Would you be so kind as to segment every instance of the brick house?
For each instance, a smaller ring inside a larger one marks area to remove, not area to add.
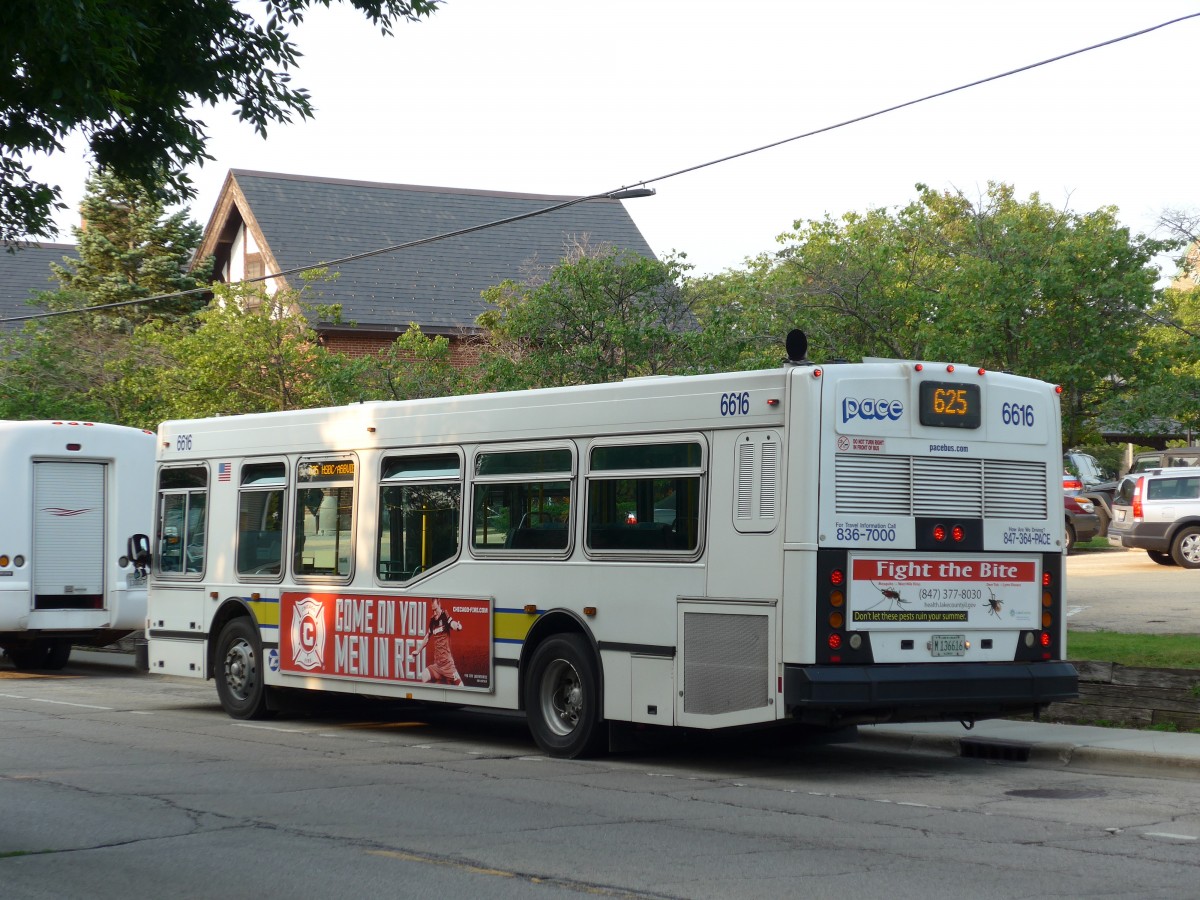
[[[608,245],[652,258],[653,253],[620,201],[598,198],[548,213],[338,265],[338,279],[317,286],[313,302],[342,305],[341,324],[313,323],[327,347],[355,355],[383,349],[416,322],[427,335],[447,335],[455,349],[455,361],[463,366],[475,361],[469,338],[477,334],[476,317],[486,309],[480,292],[507,279],[521,280],[531,264],[552,265],[564,256],[570,243],[586,240],[591,246]],[[195,258],[215,257],[214,276],[218,281],[231,282],[316,266],[329,261],[459,231],[530,213],[574,199],[570,197],[356,181],[239,170],[229,171]],[[267,280],[268,290],[300,286],[301,280],[294,273]]]

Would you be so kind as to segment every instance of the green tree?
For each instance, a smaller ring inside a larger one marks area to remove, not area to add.
[[[1114,377],[1127,377],[1132,356],[1146,323],[1144,312],[1155,299],[1156,270],[1153,257],[1176,244],[1133,234],[1118,222],[1116,209],[1110,206],[1082,214],[1049,206],[1034,193],[1027,201],[1018,200],[1009,185],[990,184],[986,196],[973,203],[960,192],[938,193],[922,186],[921,203],[927,209],[944,263],[941,296],[927,344],[934,358],[957,360],[1034,377],[1063,385],[1063,439],[1075,445],[1095,429],[1095,418]]]
[[[1164,432],[1180,427],[1192,435],[1200,434],[1200,288],[1187,286],[1188,281],[1179,281],[1183,287],[1166,289],[1146,315],[1151,325],[1144,330],[1125,377],[1113,379],[1113,396],[1104,408],[1104,417],[1128,430],[1148,434],[1155,431]]]
[[[759,257],[741,273],[730,273],[695,287],[703,301],[700,316],[706,328],[724,323],[736,312],[742,323],[720,329],[735,335],[742,363],[775,364],[782,335],[792,326],[806,329],[815,358],[881,356],[957,361],[1044,379],[1064,386],[1064,438],[1074,444],[1091,431],[1102,401],[1114,381],[1130,375],[1131,356],[1146,322],[1145,311],[1155,298],[1153,257],[1178,243],[1133,235],[1119,223],[1112,207],[1081,214],[1048,206],[1035,194],[1021,201],[1009,185],[994,184],[975,202],[958,191],[939,192],[918,184],[918,200],[894,212],[878,210],[801,223],[779,238],[786,246],[773,257]]]
[[[373,357],[355,360],[354,380],[364,399],[399,400],[448,396],[466,392],[473,384],[472,374],[455,365],[450,341],[444,336],[426,336],[417,323],[412,323],[406,332]]]
[[[300,56],[289,34],[315,2],[328,7],[334,0],[283,0],[180,2],[176,0],[41,0],[0,4],[0,54],[7,62],[0,67],[0,243],[9,243],[26,234],[53,236],[53,210],[61,208],[59,188],[37,181],[21,158],[26,152],[61,152],[66,135],[82,130],[98,167],[149,186],[166,184],[174,201],[194,195],[186,168],[211,157],[206,151],[205,124],[195,115],[195,108],[234,100],[238,117],[265,135],[269,124],[313,116],[309,93],[291,84],[291,72]],[[387,35],[399,21],[414,21],[432,14],[441,0],[347,0]]]
[[[90,177],[83,205],[84,225],[75,229],[76,255],[50,267],[60,289],[39,294],[38,302],[51,311],[64,313],[166,293],[196,289],[205,284],[208,265],[190,272],[188,266],[202,234],[198,225],[189,219],[187,209],[168,215],[160,194],[105,172]],[[7,336],[0,361],[0,411],[6,418],[87,417],[122,423],[129,403],[118,387],[119,372],[140,361],[131,338],[136,326],[151,321],[173,321],[205,305],[203,295],[170,301],[50,317],[30,322],[20,334]]]
[[[323,406],[347,402],[350,398],[330,387],[354,382],[339,376],[346,359],[323,348],[305,312],[321,317],[336,316],[337,309],[307,307],[300,291],[280,291],[270,296],[260,287],[214,285],[214,301],[195,316],[196,324],[151,322],[136,331],[135,341],[141,353],[126,358],[120,369],[122,392],[137,406],[139,421],[131,423],[149,427],[169,418],[220,416]]]
[[[158,295],[194,291],[206,285],[213,261],[206,260],[194,270],[188,269],[203,232],[186,209],[167,214],[164,191],[148,189],[137,182],[99,171],[89,177],[81,207],[82,225],[72,229],[76,244],[76,255],[50,267],[60,286],[58,291],[39,294],[38,301],[51,311],[74,310],[120,303]],[[130,333],[134,326],[152,320],[172,321],[205,307],[208,298],[201,293],[145,305],[133,304],[87,314],[98,328]]]
[[[633,376],[693,371],[698,364],[692,302],[680,282],[686,267],[679,258],[662,261],[608,248],[593,248],[579,244],[556,266],[534,272],[521,284],[510,280],[484,291],[483,298],[493,306],[477,319],[487,334],[482,356],[483,386],[498,389],[517,389],[613,381]]]

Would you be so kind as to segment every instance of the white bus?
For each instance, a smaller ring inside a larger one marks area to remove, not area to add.
[[[60,421],[4,421],[0,423],[0,472],[5,473],[4,514],[0,519],[0,646],[18,668],[61,669],[68,661],[73,644],[104,646],[145,627],[147,570],[129,554],[145,554],[154,506],[154,433],[110,424]]]
[[[621,383],[170,422],[159,426],[155,551],[149,591],[149,657],[152,672],[214,679],[224,710],[237,719],[270,715],[283,688],[339,692],[525,711],[535,740],[547,753],[569,757],[600,750],[615,726],[630,724],[708,729],[793,722],[830,726],[879,721],[964,720],[1035,711],[1076,694],[1076,672],[1066,660],[1058,397],[1054,386],[1031,379],[948,364],[878,361],[817,367],[799,351],[779,370],[629,380]]]

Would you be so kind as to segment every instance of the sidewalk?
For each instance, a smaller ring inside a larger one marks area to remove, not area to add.
[[[941,753],[972,758],[1026,762],[1034,766],[1105,772],[1130,775],[1200,779],[1200,734],[1112,728],[997,719],[978,722],[971,731],[956,722],[858,726],[859,741],[890,745],[899,750]]]

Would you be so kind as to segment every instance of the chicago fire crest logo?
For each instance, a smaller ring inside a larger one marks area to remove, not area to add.
[[[297,667],[307,670],[321,669],[323,665],[323,655],[325,643],[325,622],[322,603],[309,596],[294,605],[290,634],[294,663]]]

